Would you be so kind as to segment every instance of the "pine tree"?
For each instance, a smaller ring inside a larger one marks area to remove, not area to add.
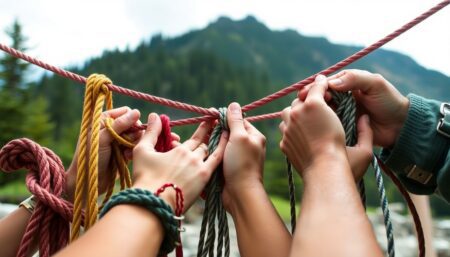
[[[50,118],[46,111],[48,104],[45,98],[37,95],[32,84],[25,82],[26,78],[26,74],[29,64],[9,55],[0,56],[0,147],[13,139],[23,137],[28,137],[44,145],[49,144],[51,140],[51,135],[54,125],[50,122]],[[6,34],[11,38],[11,47],[23,51],[27,50],[26,43],[26,38],[22,33],[22,27],[16,19],[10,28],[6,29]],[[6,175],[0,175],[0,185],[5,184],[13,180],[21,178],[23,174],[14,173]]]

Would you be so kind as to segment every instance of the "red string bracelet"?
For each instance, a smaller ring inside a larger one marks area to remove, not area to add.
[[[184,218],[183,214],[184,208],[184,199],[182,190],[174,184],[172,183],[166,183],[157,190],[154,194],[159,197],[161,193],[165,191],[166,188],[172,188],[175,190],[176,194],[176,199],[175,214],[174,218],[179,221],[178,222],[178,227],[179,225],[178,231],[184,233],[185,229],[181,227],[182,221]],[[176,257],[183,257],[183,252],[182,247],[181,236],[179,232],[179,240],[176,247]]]

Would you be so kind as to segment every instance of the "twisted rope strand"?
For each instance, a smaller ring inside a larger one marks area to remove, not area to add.
[[[363,49],[330,67],[303,80],[293,84],[281,90],[244,106],[242,111],[247,112],[293,92],[312,82],[317,74],[328,75],[352,63],[384,45],[429,17],[446,6],[450,4],[450,0],[444,0],[438,4],[395,31],[369,46]],[[196,123],[218,117],[217,111],[205,108],[148,94],[117,86],[112,84],[107,84],[108,88],[112,91],[138,99],[182,110],[199,113],[206,116],[179,120],[172,122],[172,126],[185,125]],[[34,64],[61,76],[83,84],[86,82],[86,78],[82,76],[65,70],[49,64],[25,54],[22,52],[0,43],[0,50],[1,50],[13,56]],[[280,117],[277,112],[272,115],[267,115],[256,116],[254,120],[259,120]]]
[[[363,49],[340,61],[332,66],[313,75],[303,80],[293,84],[274,93],[270,95],[246,105],[241,109],[245,112],[249,111],[266,104],[277,99],[287,95],[294,91],[298,90],[307,85],[313,82],[315,78],[318,74],[326,75],[326,76],[356,61],[377,49],[410,29],[416,25],[429,17],[446,6],[450,4],[450,0],[444,0],[438,4],[427,11],[423,13],[398,29],[378,41],[367,47]]]

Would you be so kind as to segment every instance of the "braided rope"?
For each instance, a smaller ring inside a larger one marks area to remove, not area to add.
[[[64,168],[60,159],[50,150],[39,145],[28,139],[23,138],[11,141],[0,150],[0,168],[6,172],[13,172],[22,169],[27,169],[26,183],[29,190],[38,200],[36,208],[32,214],[21,241],[17,256],[24,257],[29,255],[30,247],[38,234],[39,236],[39,248],[40,256],[47,257],[54,254],[68,243],[69,233],[68,221],[72,219],[72,205],[61,198],[64,193],[65,181]]]
[[[291,85],[281,90],[263,98],[246,105],[242,108],[244,112],[252,110],[291,93],[314,81],[315,76],[318,74],[328,75],[356,61],[382,46],[405,32],[443,8],[450,4],[450,0],[444,0],[438,4],[380,40],[342,60],[332,66],[313,75],[305,79]],[[209,109],[152,95],[117,86],[109,83],[107,87],[112,91],[138,99],[182,110],[199,113],[206,116],[178,120],[171,123],[171,126],[186,125],[217,118],[218,114],[216,110]],[[0,43],[0,50],[1,50],[13,56],[24,60],[61,76],[83,84],[86,82],[86,78],[82,76],[65,70],[49,64],[25,54],[20,51]],[[279,112],[268,115],[257,115],[248,120],[258,121],[266,119],[279,117]]]
[[[377,184],[377,188],[379,192],[380,200],[380,205],[382,209],[384,218],[384,222],[386,230],[387,238],[387,248],[389,257],[394,257],[395,255],[393,228],[392,223],[390,219],[390,211],[388,205],[388,200],[386,196],[382,174],[380,168],[378,164],[375,155],[372,161],[372,166],[373,166]]]
[[[344,93],[339,93],[335,91],[331,91],[333,99],[337,106],[336,113],[340,119],[344,128],[346,135],[346,144],[350,146],[355,145],[357,140],[356,122],[356,103],[350,92]],[[385,188],[380,169],[374,160],[371,165],[374,165],[375,173],[377,184],[377,189],[379,193],[381,206],[383,213],[386,229],[386,233],[388,245],[387,245],[389,257],[395,257],[394,236],[394,232],[391,220],[390,219],[390,213],[388,205],[388,200],[386,195]],[[359,190],[364,207],[365,207],[365,188],[363,178],[358,184]]]
[[[389,177],[400,191],[407,204],[412,216],[415,226],[417,234],[418,242],[419,253],[419,257],[425,257],[426,253],[425,244],[425,239],[423,230],[420,218],[416,208],[409,194],[403,186],[400,181],[395,175],[393,171],[382,162],[379,157],[375,155],[378,164],[382,169]]]
[[[201,226],[197,256],[200,257],[214,256],[214,247],[216,235],[216,217],[219,223],[217,228],[219,228],[218,235],[217,256],[222,256],[222,248],[225,248],[224,256],[228,257],[230,254],[229,232],[226,212],[224,209],[221,196],[223,184],[222,173],[220,166],[212,175],[211,178],[206,187],[206,200],[204,213]],[[227,108],[219,108],[219,122],[213,130],[211,134],[208,147],[209,153],[214,152],[219,142],[223,130],[228,130],[227,118],[226,116]]]
[[[174,218],[174,214],[170,206],[163,200],[147,190],[135,188],[122,191],[112,197],[105,205],[100,214],[100,219],[112,208],[120,204],[132,204],[142,206],[154,214],[160,219],[165,232],[165,237],[161,245],[158,256],[166,255],[174,249],[178,240],[178,221]]]
[[[295,190],[295,185],[293,176],[292,165],[287,157],[286,158],[287,169],[288,181],[289,188],[290,206],[290,213],[291,229],[291,233],[294,234],[296,227],[296,209]]]

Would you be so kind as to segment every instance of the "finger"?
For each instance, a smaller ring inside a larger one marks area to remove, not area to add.
[[[330,78],[329,83],[330,88],[339,91],[345,91],[360,90],[365,93],[367,93],[373,89],[374,84],[372,83],[376,75],[366,71],[358,70],[346,70],[341,72]]]
[[[304,101],[306,98],[310,89],[310,85],[308,85],[306,86],[299,90],[299,91],[297,95],[298,99],[301,99],[299,100]]]
[[[282,134],[284,134],[286,127],[286,123],[285,122],[281,122],[279,125],[279,128]]]
[[[283,121],[283,122],[288,123],[291,109],[291,107],[285,107],[287,108],[283,109],[281,116],[281,117]]]
[[[171,137],[172,141],[176,141],[179,142],[180,140],[180,136],[177,134],[173,132],[171,132]]]
[[[191,137],[191,138],[187,140],[182,144],[185,146],[189,149],[191,150],[195,150],[201,143],[205,142],[210,130],[212,129],[212,123],[210,122],[202,122],[194,133]]]
[[[325,76],[324,76],[320,74],[316,76],[316,77],[314,86],[312,86],[308,93],[308,95],[305,101],[305,102],[309,101],[314,100],[324,101],[324,96],[326,91],[328,87],[328,82]]]
[[[208,152],[208,147],[205,143],[201,143],[193,152],[195,155],[203,160],[208,156],[209,150]]]
[[[131,127],[135,124],[136,124],[140,117],[140,113],[137,109],[133,109],[118,117],[113,121],[112,126],[113,129],[116,133],[120,134],[125,131]]]
[[[172,148],[174,148],[179,146],[182,144],[178,141],[172,141],[171,144],[172,144]]]
[[[357,145],[361,148],[367,150],[372,151],[373,145],[373,132],[370,126],[369,116],[365,114],[360,117],[357,124],[358,138],[358,140]]]
[[[205,162],[205,164],[208,170],[212,173],[215,169],[222,161],[225,149],[226,146],[230,135],[226,130],[222,134],[218,145],[214,152],[210,154],[208,158]]]
[[[242,111],[240,105],[237,103],[233,102],[228,106],[227,113],[227,118],[228,124],[230,131],[230,137],[233,138],[233,137],[242,135],[246,133],[246,131],[244,127],[244,120],[242,115]]]
[[[151,113],[150,115],[149,113],[147,127],[140,141],[139,140],[139,144],[150,144],[153,150],[156,145],[157,141],[162,129],[162,124],[159,116],[155,113]]]
[[[301,104],[302,101],[298,98],[296,98],[292,101],[291,105],[291,109],[292,108],[297,105],[300,104]]]
[[[102,118],[106,118],[109,117],[115,119],[120,116],[131,110],[129,107],[125,106],[121,107],[108,110],[102,113]]]

